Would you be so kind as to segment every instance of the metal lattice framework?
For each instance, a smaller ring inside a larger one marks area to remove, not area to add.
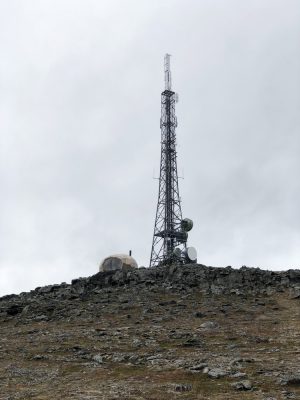
[[[171,88],[170,54],[165,56],[165,89],[161,95],[161,119],[160,123],[161,133],[161,155],[159,185],[159,192],[151,254],[150,263],[150,267],[170,264],[174,262],[180,262],[180,255],[186,247],[187,237],[187,233],[182,230],[181,225],[182,218],[181,203],[179,192],[177,166],[176,135],[177,119],[175,113],[175,105],[177,102],[178,96]],[[177,250],[177,255],[175,248],[181,249],[181,251]]]

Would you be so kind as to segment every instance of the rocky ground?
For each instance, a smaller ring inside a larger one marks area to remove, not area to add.
[[[133,272],[100,273],[89,278],[74,280],[71,285],[65,284],[37,288],[29,293],[2,297],[0,301],[0,399],[106,399],[136,399],[162,400],[175,399],[260,399],[265,400],[300,399],[300,271],[295,270],[279,273],[243,268],[239,270],[214,268],[194,264],[193,266],[144,269]]]

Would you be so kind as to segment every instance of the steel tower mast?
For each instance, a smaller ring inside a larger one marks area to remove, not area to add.
[[[172,86],[170,64],[170,55],[166,54],[164,60],[165,89],[161,94],[161,117],[160,121],[161,135],[161,155],[159,185],[159,191],[154,231],[150,262],[150,267],[174,263],[185,263],[187,260],[187,232],[192,228],[193,222],[188,219],[182,220],[181,200],[179,192],[177,166],[176,135],[177,119],[175,113],[175,105],[178,100],[178,95],[172,90]]]

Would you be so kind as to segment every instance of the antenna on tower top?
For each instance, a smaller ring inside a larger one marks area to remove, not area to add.
[[[172,83],[171,78],[170,60],[171,55],[170,54],[166,54],[164,58],[164,64],[165,82],[165,90],[171,90]]]

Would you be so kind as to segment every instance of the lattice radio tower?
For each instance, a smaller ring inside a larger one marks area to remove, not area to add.
[[[172,86],[170,64],[170,55],[166,54],[164,60],[165,89],[161,95],[161,117],[160,121],[161,135],[161,155],[158,200],[155,223],[150,262],[150,267],[179,263],[183,264],[186,263],[196,262],[197,257],[195,248],[187,247],[188,232],[193,226],[193,222],[189,219],[182,219],[181,200],[179,193],[177,166],[176,137],[177,118],[175,114],[175,105],[178,100],[178,95],[172,90]]]

